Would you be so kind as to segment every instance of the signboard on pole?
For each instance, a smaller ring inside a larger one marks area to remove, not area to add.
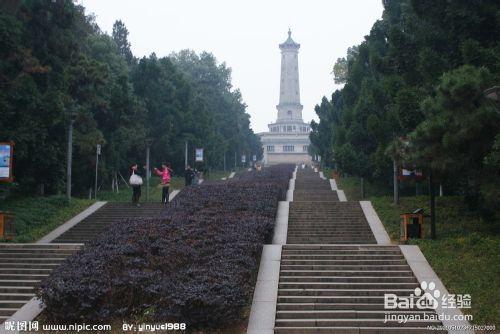
[[[0,142],[0,182],[13,182],[13,174],[12,170],[13,160],[13,156],[14,142]]]
[[[252,158],[253,162],[256,162],[257,160],[257,156],[255,155],[254,154]]]
[[[203,162],[203,148],[196,148],[195,151],[195,161],[198,162]]]
[[[242,163],[246,163],[246,155],[242,155],[241,157],[241,161]]]

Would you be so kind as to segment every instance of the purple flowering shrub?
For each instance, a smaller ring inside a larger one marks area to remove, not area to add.
[[[186,322],[189,328],[214,328],[240,321],[244,307],[249,304],[254,285],[262,245],[271,240],[278,200],[284,200],[288,183],[293,171],[294,165],[280,165],[264,169],[260,172],[250,172],[235,180],[221,184],[187,187],[171,202],[157,219],[136,219],[114,223],[98,238],[74,255],[53,271],[50,277],[42,282],[37,292],[46,306],[46,317],[51,321],[62,323],[84,322],[106,323],[119,319],[140,319],[153,322]]]

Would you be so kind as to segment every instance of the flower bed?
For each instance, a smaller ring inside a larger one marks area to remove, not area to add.
[[[262,244],[271,238],[278,201],[284,199],[289,180],[293,171],[293,165],[281,165],[266,169],[259,173],[251,173],[228,183],[185,188],[164,211],[159,219],[138,219],[112,224],[105,233],[82,251],[76,254],[55,270],[50,277],[41,284],[38,294],[46,305],[46,316],[48,320],[60,323],[70,323],[79,321],[107,323],[119,319],[137,319],[154,322],[174,321],[187,323],[188,328],[216,328],[241,320],[243,308],[249,303],[254,284],[252,278],[257,270]]]

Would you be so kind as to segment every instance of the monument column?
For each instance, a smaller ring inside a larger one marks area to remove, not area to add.
[[[290,29],[288,32],[288,39],[283,43],[279,45],[281,52],[281,65],[280,88],[279,104],[277,105],[278,115],[277,123],[290,120],[302,122],[302,111],[303,107],[300,103],[299,74],[298,69],[298,52],[300,45],[292,40]]]

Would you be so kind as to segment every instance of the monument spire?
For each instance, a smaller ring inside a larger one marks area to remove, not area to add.
[[[302,111],[303,107],[300,103],[300,90],[299,83],[298,60],[298,52],[300,45],[291,39],[291,30],[289,27],[287,40],[283,43],[279,45],[281,52],[281,66],[280,89],[279,104],[277,105],[278,115],[277,122],[280,122],[292,120],[302,122]]]
[[[280,88],[279,103],[276,107],[278,111],[278,116],[275,123],[268,124],[269,132],[264,132],[259,134],[263,147],[264,156],[263,161],[264,165],[269,165],[281,163],[311,163],[311,156],[308,154],[310,142],[309,136],[310,132],[310,127],[308,123],[304,123],[302,116],[302,111],[303,107],[300,102],[299,72],[298,69],[298,52],[300,45],[293,40],[291,36],[291,30],[289,27],[287,40],[279,45],[281,52],[281,65]]]

